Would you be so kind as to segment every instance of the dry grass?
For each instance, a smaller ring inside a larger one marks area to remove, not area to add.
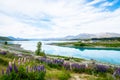
[[[50,70],[45,71],[47,72],[46,75],[46,80],[67,80],[67,76],[69,78],[70,77],[68,72],[67,72],[63,70],[52,69]]]
[[[68,80],[93,80],[97,79],[97,77],[92,75],[85,74],[81,74],[73,73],[71,74],[72,78]]]

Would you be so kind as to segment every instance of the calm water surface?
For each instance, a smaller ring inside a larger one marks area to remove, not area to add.
[[[105,62],[113,64],[117,64],[120,65],[120,50],[104,50],[100,49],[102,50],[97,49],[93,49],[77,48],[61,47],[58,46],[48,45],[45,43],[60,42],[64,42],[62,41],[42,41],[42,50],[44,50],[47,54],[58,55],[67,56],[81,58],[90,59],[94,59],[101,62]],[[38,41],[12,41],[12,43],[13,43],[21,44],[21,48],[22,47],[25,49],[34,51],[36,50],[36,46]]]

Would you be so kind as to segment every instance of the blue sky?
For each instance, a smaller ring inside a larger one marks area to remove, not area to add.
[[[109,32],[120,33],[120,0],[1,0],[0,3],[0,36],[10,36],[26,38],[42,38],[59,37],[63,37],[69,35],[76,35],[82,33],[98,33]]]

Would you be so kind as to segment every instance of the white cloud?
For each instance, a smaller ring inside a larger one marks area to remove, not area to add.
[[[93,0],[93,1],[87,4],[88,5],[92,5],[102,2],[103,2],[107,0]]]
[[[101,2],[106,2],[106,0],[95,0],[89,3],[88,3],[84,0],[1,0],[0,3],[0,34],[4,36],[8,36],[10,35],[18,37],[25,37],[29,38],[34,37],[38,38],[47,37],[61,37],[69,35],[75,35],[81,33],[87,33],[106,32],[118,32],[119,34],[120,26],[119,28],[120,22],[119,24],[120,18],[119,13],[120,15],[120,9],[115,10],[114,12],[108,11],[104,11],[104,9],[103,7],[97,8],[91,5]],[[104,3],[106,5],[110,5],[105,3]],[[116,2],[113,2],[112,5]]]
[[[112,6],[118,2],[120,0],[114,0],[111,2],[106,1],[105,3],[101,4],[101,7]]]

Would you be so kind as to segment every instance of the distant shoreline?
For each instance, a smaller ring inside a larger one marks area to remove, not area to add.
[[[120,48],[112,47],[96,47],[98,46],[94,47],[86,47],[88,46],[84,47],[82,47],[78,46],[80,47],[76,46],[66,45],[62,46],[60,45],[50,44],[48,45],[52,45],[64,47],[74,48],[83,49],[89,49],[93,50],[91,49],[102,50],[116,50],[120,51]]]
[[[102,50],[116,50],[120,51],[120,48],[112,47],[82,47],[70,46],[62,46],[65,47],[75,48],[84,49],[89,49],[93,50],[91,49]]]

